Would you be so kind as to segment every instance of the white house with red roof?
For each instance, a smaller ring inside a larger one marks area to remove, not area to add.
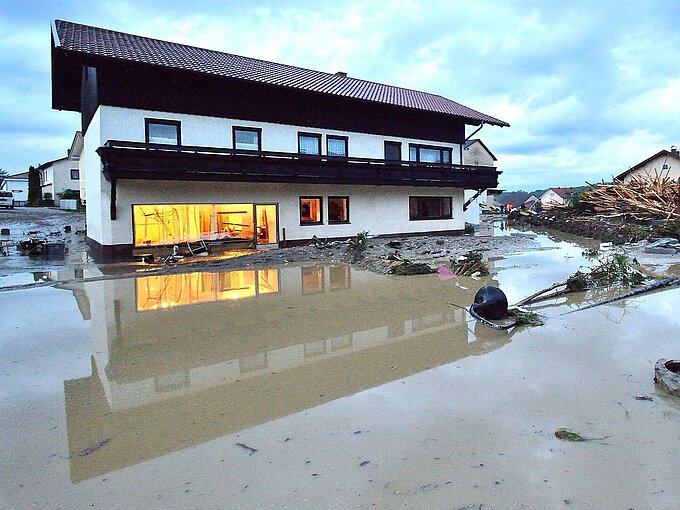
[[[565,205],[570,195],[578,191],[581,188],[575,187],[571,187],[561,188],[558,187],[554,188],[549,188],[539,197],[542,207],[547,208],[557,205]]]
[[[327,73],[57,20],[52,27],[52,92],[54,109],[81,112],[83,140],[80,164],[87,200],[87,242],[100,258],[129,258],[161,245],[176,245],[199,240],[236,246],[277,246],[305,243],[314,238],[344,239],[366,230],[372,235],[418,234],[425,233],[460,234],[464,231],[464,191],[497,188],[499,172],[493,165],[465,163],[463,153],[467,126],[510,126],[506,122],[437,95],[353,78],[344,73]]]

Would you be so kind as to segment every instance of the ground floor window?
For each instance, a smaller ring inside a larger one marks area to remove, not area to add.
[[[315,224],[320,224],[323,222],[322,215],[322,197],[300,197],[300,225]]]
[[[272,204],[165,204],[161,205],[133,205],[134,247],[170,245],[201,240],[212,241],[230,240],[255,241],[260,244],[272,244],[277,242],[277,206]]]
[[[349,196],[328,196],[328,220],[329,224],[338,223],[349,223]]]
[[[452,219],[452,197],[409,197],[409,198],[409,220]]]

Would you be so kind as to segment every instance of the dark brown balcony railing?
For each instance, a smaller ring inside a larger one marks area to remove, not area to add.
[[[497,186],[500,172],[494,167],[384,160],[367,158],[314,156],[292,153],[241,150],[211,147],[163,145],[124,141],[109,141],[97,150],[103,164],[103,171],[107,180],[126,179],[206,180],[215,181],[308,183],[454,187],[473,189],[493,188]]]

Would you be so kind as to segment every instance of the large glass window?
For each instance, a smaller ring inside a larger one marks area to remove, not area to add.
[[[327,141],[327,155],[335,157],[348,157],[348,137],[332,136],[330,135],[326,137]]]
[[[452,197],[425,197],[413,196],[409,198],[409,217],[410,221],[417,220],[448,219],[452,218]]]
[[[235,149],[259,151],[261,150],[261,129],[257,128],[233,127],[233,145]]]
[[[349,223],[349,196],[328,196],[328,224],[337,223]]]
[[[451,164],[451,155],[452,151],[450,148],[440,147],[435,147],[414,145],[410,145],[409,156],[410,161],[428,163],[436,163]]]
[[[298,136],[299,154],[316,155],[321,155],[321,134],[305,133],[299,133]]]
[[[158,119],[145,119],[146,143],[173,145],[181,145],[181,123],[177,121]]]
[[[310,224],[322,224],[322,197],[300,197],[300,221],[301,225]]]
[[[277,214],[276,205],[232,204],[166,204],[162,205],[133,205],[134,247],[172,245],[201,240],[212,241],[241,241],[256,242],[260,244],[272,244],[277,242]]]
[[[385,141],[384,144],[385,160],[394,161],[401,161],[401,143],[397,142]]]

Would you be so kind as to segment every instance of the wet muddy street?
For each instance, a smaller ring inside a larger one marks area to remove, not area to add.
[[[169,274],[102,280],[72,279],[62,286],[5,291],[0,294],[0,354],[0,508],[295,509],[337,508],[632,509],[676,508],[680,492],[680,404],[657,393],[653,381],[655,363],[659,358],[680,358],[680,290],[675,288],[563,316],[589,300],[587,294],[558,299],[534,308],[545,316],[545,326],[496,331],[475,323],[465,311],[448,303],[468,306],[482,284],[500,285],[511,303],[572,274],[583,264],[582,247],[538,236],[545,249],[496,260],[492,278],[388,277],[342,265],[289,265],[275,269]],[[562,426],[593,440],[574,444],[554,437]],[[29,282],[40,276],[14,274],[0,279],[0,287]]]

